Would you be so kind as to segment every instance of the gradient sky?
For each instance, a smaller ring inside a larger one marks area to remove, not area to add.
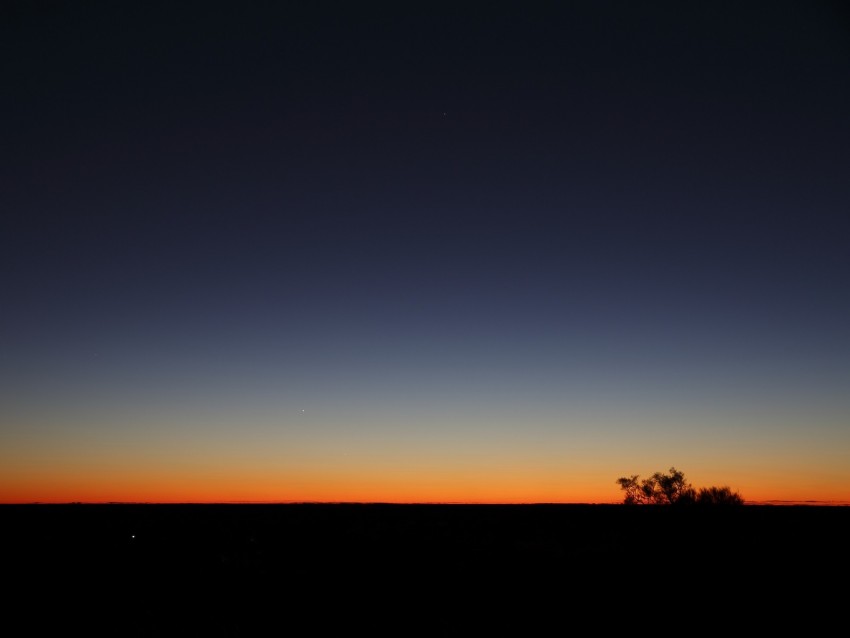
[[[840,2],[280,2],[18,2],[0,8],[0,502],[158,501],[620,502],[617,477],[679,468],[695,486],[728,485],[750,500],[850,501],[850,12]]]

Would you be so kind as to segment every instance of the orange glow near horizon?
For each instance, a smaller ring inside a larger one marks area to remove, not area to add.
[[[582,503],[613,504],[622,502],[622,495],[615,483],[615,477],[590,475],[572,485],[563,477],[540,474],[528,476],[464,476],[457,472],[385,475],[362,473],[265,473],[261,471],[234,473],[216,472],[212,470],[191,473],[169,472],[135,473],[118,471],[70,475],[57,471],[42,471],[23,480],[5,475],[0,486],[0,503],[11,504],[36,503],[297,503],[454,503],[485,504]],[[773,502],[780,503],[844,504],[850,502],[842,492],[825,484],[813,491],[812,486],[778,487],[754,482],[744,487],[732,486],[749,503]],[[696,488],[706,484],[690,479]]]
[[[721,419],[688,429],[679,424],[684,420],[617,415],[604,419],[581,418],[581,428],[561,427],[558,421],[570,422],[570,412],[523,429],[521,416],[478,418],[436,427],[426,419],[395,422],[375,420],[350,425],[342,420],[313,421],[306,426],[273,429],[258,419],[237,428],[211,420],[201,424],[159,421],[135,422],[132,428],[114,428],[98,423],[71,435],[57,429],[22,427],[0,445],[0,503],[132,503],[298,503],[303,502],[520,504],[525,503],[622,503],[622,493],[615,480],[636,474],[643,478],[676,465],[693,487],[727,486],[750,502],[843,504],[850,502],[850,473],[844,461],[842,439],[833,433],[834,444],[827,449],[807,449],[805,441],[776,439],[770,448],[758,434],[743,436]]]

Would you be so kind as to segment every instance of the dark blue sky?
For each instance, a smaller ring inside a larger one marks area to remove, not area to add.
[[[548,433],[530,439],[562,442],[606,423],[598,448],[627,446],[619,436],[665,420],[652,410],[674,407],[695,432],[707,432],[717,420],[769,431],[774,414],[801,413],[785,425],[798,444],[812,433],[850,460],[847,390],[850,368],[850,12],[838,2],[289,3],[10,2],[0,11],[3,90],[0,148],[0,353],[0,432],[25,455],[39,449],[33,434],[86,432],[85,441],[165,422],[196,436],[209,409],[249,431],[280,418],[286,433],[298,430],[285,416],[309,406],[327,411],[317,426],[332,432],[393,431],[463,431],[472,421]],[[676,438],[674,420],[649,440],[671,442],[675,459],[645,453],[648,472],[684,462],[700,445]],[[713,463],[698,456],[693,465],[713,478]],[[366,405],[387,406],[371,422]],[[764,462],[781,476],[779,459]]]

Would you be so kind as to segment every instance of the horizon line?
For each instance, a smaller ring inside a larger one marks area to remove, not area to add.
[[[5,506],[16,505],[400,505],[418,505],[422,506],[447,505],[504,506],[556,506],[599,505],[603,506],[616,505],[625,505],[623,501],[573,502],[542,501],[538,502],[507,502],[457,501],[321,501],[312,500],[295,501],[251,500],[237,500],[233,501],[61,501],[40,501],[0,503]],[[744,501],[743,506],[771,505],[776,506],[850,506],[850,500],[794,500],[772,499],[759,501]]]

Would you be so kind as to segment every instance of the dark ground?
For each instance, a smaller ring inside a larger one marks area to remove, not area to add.
[[[688,629],[740,631],[797,630],[820,633],[846,617],[850,560],[850,507],[790,506],[746,506],[734,508],[686,508],[608,505],[514,505],[295,505],[0,505],[0,530],[4,551],[5,601],[24,629],[8,635],[219,636],[350,633],[397,635],[492,633],[609,633],[622,630],[684,631]]]

